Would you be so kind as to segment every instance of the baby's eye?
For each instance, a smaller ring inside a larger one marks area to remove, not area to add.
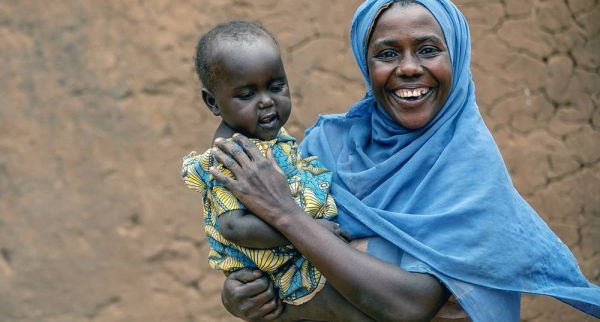
[[[249,93],[245,93],[235,96],[238,98],[242,100],[249,100],[253,98],[254,97],[254,93],[252,92],[247,92]]]
[[[271,86],[270,90],[273,92],[280,92],[286,89],[286,84],[275,84]]]

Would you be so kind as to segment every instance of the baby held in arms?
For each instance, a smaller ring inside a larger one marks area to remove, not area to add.
[[[332,174],[316,157],[302,158],[295,138],[289,135],[283,127],[291,114],[291,101],[287,78],[278,46],[272,34],[258,23],[237,20],[219,24],[201,37],[196,48],[195,60],[197,73],[203,86],[202,97],[205,104],[214,115],[222,119],[213,138],[223,138],[233,142],[232,137],[237,133],[245,135],[260,149],[261,153],[271,155],[288,180],[290,191],[296,203],[323,226],[343,240],[349,241],[349,235],[337,225],[337,207],[329,192]],[[208,261],[213,268],[223,271],[226,275],[243,268],[250,268],[260,270],[268,274],[274,283],[283,302],[294,305],[300,305],[309,301],[322,291],[341,302],[346,302],[334,289],[326,285],[326,280],[321,274],[283,235],[250,212],[234,195],[211,175],[209,169],[216,167],[233,176],[228,170],[213,157],[214,147],[201,154],[192,152],[183,159],[182,177],[189,188],[201,193],[204,204],[204,224],[206,236],[211,246]],[[368,317],[349,304],[347,310],[355,311],[356,321],[370,321]]]

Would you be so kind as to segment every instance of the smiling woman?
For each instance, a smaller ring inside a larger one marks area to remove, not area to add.
[[[448,51],[441,28],[429,11],[420,5],[397,5],[385,10],[379,17],[369,40],[367,54],[369,75],[373,94],[384,110],[394,121],[409,129],[417,129],[422,127],[435,117],[446,101],[452,85],[452,68]]]

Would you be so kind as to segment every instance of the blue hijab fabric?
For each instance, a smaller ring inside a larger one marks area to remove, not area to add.
[[[498,149],[478,110],[470,68],[470,35],[466,19],[452,3],[446,0],[416,0],[430,11],[442,28],[450,54],[453,76],[452,89],[446,102],[436,117],[420,130],[410,130],[394,122],[376,101],[371,92],[367,67],[367,37],[378,14],[390,5],[391,0],[368,0],[357,9],[352,25],[351,42],[355,57],[369,89],[364,97],[343,114],[321,116],[313,127],[307,130],[301,148],[305,155],[316,155],[334,174],[331,192],[338,206],[340,225],[355,237],[372,237],[368,250],[372,255],[394,263],[409,271],[433,274],[450,289],[474,321],[519,321],[521,292],[552,296],[596,317],[600,317],[600,287],[588,282],[581,272],[573,255],[514,188]]]

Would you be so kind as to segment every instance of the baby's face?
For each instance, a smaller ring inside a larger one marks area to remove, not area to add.
[[[291,112],[291,100],[286,75],[278,48],[272,39],[266,35],[250,42],[225,41],[219,45],[217,56],[215,60],[216,65],[213,70],[216,74],[216,82],[212,92],[216,105],[212,113],[220,116],[234,130],[249,137],[267,140],[275,138],[279,130],[287,121]]]

